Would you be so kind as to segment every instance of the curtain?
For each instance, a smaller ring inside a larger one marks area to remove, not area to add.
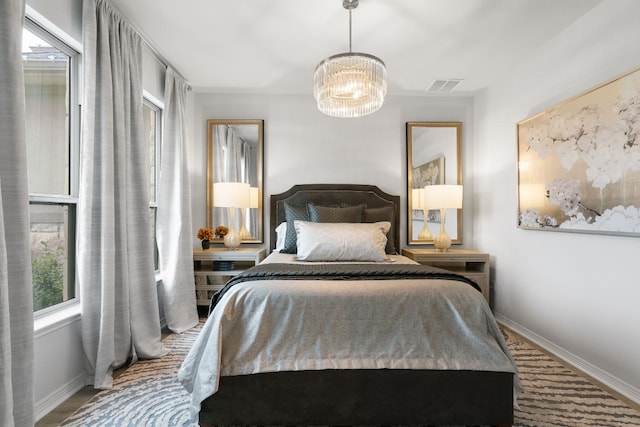
[[[188,87],[185,81],[168,67],[165,80],[165,107],[163,117],[164,127],[163,132],[158,202],[157,235],[162,283],[160,288],[165,317],[169,329],[178,333],[189,329],[199,322],[194,287],[193,246],[190,183],[188,172],[186,144],[186,123],[185,119],[186,99]]]
[[[237,133],[233,126],[227,125],[217,125],[214,129],[214,145],[213,149],[214,167],[214,171],[213,182],[239,182],[248,183],[252,185],[258,185],[250,182],[249,177],[249,168],[253,166],[250,162],[250,145],[243,140]],[[228,208],[216,208],[214,218],[222,224],[229,224],[230,220],[230,213]],[[239,224],[242,216],[239,212],[235,217],[235,225],[236,231],[240,229]],[[250,230],[257,230],[257,218],[255,227]],[[219,224],[213,224],[214,227]]]
[[[258,183],[257,174],[258,167],[257,156],[257,148],[248,143],[244,143],[243,150],[244,175],[243,182],[249,183],[251,187],[257,187]],[[245,226],[251,231],[252,236],[256,236],[258,228],[258,214],[257,209],[251,208],[245,208],[246,216],[246,222]]]
[[[83,7],[84,86],[79,203],[78,208],[78,253],[77,260],[82,309],[82,335],[90,383],[97,388],[111,388],[113,369],[129,361],[133,363],[140,358],[157,358],[167,353],[161,342],[157,289],[155,279],[149,210],[149,192],[147,149],[143,139],[142,98],[142,39],[104,0],[84,0]]]
[[[18,426],[34,426],[34,333],[28,198],[25,116],[25,101],[21,49],[22,33],[25,4],[24,0],[0,0],[0,89],[0,425],[9,427]]]
[[[215,163],[214,172],[214,182],[244,182],[243,177],[244,163],[243,155],[245,142],[237,134],[234,128],[228,125],[217,125],[214,130],[215,134],[214,141],[214,159]]]

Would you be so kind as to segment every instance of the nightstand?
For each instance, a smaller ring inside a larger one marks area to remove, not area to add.
[[[196,248],[193,252],[195,289],[197,305],[209,305],[211,298],[215,292],[222,288],[230,278],[259,263],[265,258],[266,250],[263,248],[239,248],[235,250],[229,250],[225,248],[213,248],[204,250]]]
[[[486,253],[482,253],[470,250],[461,249],[442,252],[435,249],[411,248],[401,250],[403,255],[421,264],[439,267],[451,271],[469,278],[473,280],[479,285],[486,300],[490,303],[490,256]]]

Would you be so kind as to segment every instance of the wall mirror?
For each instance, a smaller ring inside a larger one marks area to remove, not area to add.
[[[407,148],[407,197],[408,227],[407,244],[414,245],[433,244],[433,237],[439,232],[441,220],[439,209],[431,209],[423,201],[419,190],[428,185],[451,184],[462,185],[461,142],[462,123],[456,122],[407,122],[406,126]],[[462,244],[462,209],[448,209],[446,213],[445,229],[451,240],[452,244]]]
[[[263,243],[263,136],[264,120],[224,120],[212,119],[207,121],[207,221],[208,227],[214,229],[219,226],[231,228],[240,233],[242,243]],[[250,197],[243,199],[249,201],[243,206],[229,206],[239,203],[223,200],[222,194],[214,194],[215,183],[246,183],[250,189]],[[223,239],[217,235],[213,242],[221,243]]]

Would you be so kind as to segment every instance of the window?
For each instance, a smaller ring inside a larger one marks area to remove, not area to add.
[[[143,114],[144,134],[145,142],[148,148],[149,182],[149,212],[151,228],[152,243],[154,250],[154,266],[157,271],[159,268],[159,258],[156,235],[157,203],[157,184],[158,180],[161,127],[161,109],[146,96],[143,101]]]
[[[22,57],[23,61],[26,105],[28,184],[29,188],[31,244],[33,279],[34,311],[38,312],[76,298],[75,267],[75,220],[76,216],[79,138],[77,90],[77,52],[27,18],[23,33]]]

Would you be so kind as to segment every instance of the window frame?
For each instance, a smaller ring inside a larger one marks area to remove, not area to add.
[[[81,134],[80,134],[81,60],[82,50],[80,44],[74,41],[59,29],[51,24],[42,22],[27,8],[23,28],[46,41],[69,57],[68,74],[68,131],[68,185],[67,194],[48,194],[29,192],[29,205],[59,205],[68,207],[68,227],[66,231],[67,249],[67,268],[68,286],[74,288],[74,297],[62,302],[33,312],[34,319],[38,320],[80,304],[80,296],[76,271],[76,246],[79,182],[80,148]]]
[[[157,201],[158,197],[161,159],[162,135],[163,123],[164,103],[160,101],[144,89],[143,91],[143,106],[154,111],[156,115],[155,126],[155,176],[154,194],[149,194],[149,209],[154,211],[154,225],[153,229],[155,232],[153,236],[154,246],[154,269],[157,274],[160,269],[159,262],[159,255],[157,243],[157,217],[158,205]]]

